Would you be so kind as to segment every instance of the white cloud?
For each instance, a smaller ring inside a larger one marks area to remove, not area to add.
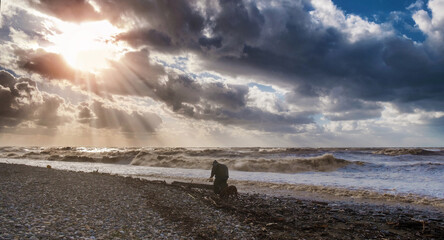
[[[417,9],[421,9],[423,7],[424,3],[425,2],[421,0],[417,0],[416,2],[409,5],[406,9],[411,10]]]
[[[352,14],[346,14],[341,10],[337,8],[331,0],[312,0],[311,2],[315,10],[311,11],[310,13],[314,19],[316,21],[327,27],[333,27],[346,34],[350,42],[355,42],[365,38],[371,37],[376,39],[385,37],[393,34],[390,26],[386,25],[380,25],[362,18],[359,16]]]
[[[25,33],[23,31],[14,29],[15,28],[10,27],[10,36],[14,44],[20,46],[21,48],[28,49],[37,49],[39,46],[39,44],[33,39]]]
[[[443,48],[444,46],[443,41],[444,43],[444,0],[429,0],[428,7],[431,12],[431,16],[427,11],[423,10],[419,10],[414,13],[412,17],[419,28],[422,32],[428,36],[428,39],[433,46]]]
[[[395,129],[401,130],[410,129],[414,128],[416,126],[427,125],[431,120],[443,117],[444,116],[444,112],[436,111],[427,111],[419,109],[416,109],[411,112],[407,113],[398,111],[396,107],[389,103],[384,103],[384,111],[382,111],[381,117],[379,121],[380,124],[391,125]]]
[[[254,86],[249,89],[249,90],[247,98],[248,98],[248,106],[252,107],[256,107],[269,112],[276,113],[282,112],[288,110],[288,108],[284,102],[278,98],[275,93],[261,91],[258,87]]]

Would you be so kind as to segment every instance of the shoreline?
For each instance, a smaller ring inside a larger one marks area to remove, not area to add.
[[[151,181],[100,173],[89,173],[66,171],[14,164],[6,164],[0,163],[1,204],[0,239],[12,239],[17,236],[22,238],[101,239],[113,238],[130,239],[144,238],[169,239],[333,239],[381,238],[392,239],[440,239],[444,234],[444,214],[400,206],[357,204],[303,200],[292,197],[274,196],[241,192],[238,199],[221,200],[208,189],[174,185],[159,181]]]
[[[444,213],[444,199],[434,197],[402,193],[386,193],[363,189],[351,189],[340,187],[302,184],[279,183],[256,181],[252,181],[238,180],[230,178],[227,182],[237,186],[238,190],[245,193],[254,194],[262,194],[279,197],[291,197],[303,200],[309,200],[350,204],[361,204],[388,205],[394,207],[401,206],[421,210],[435,212],[433,211]],[[65,171],[96,172],[119,176],[130,177],[158,181],[165,181],[169,183],[176,181],[181,181],[195,183],[208,184],[207,178],[185,177],[170,175],[166,175],[163,173],[153,173],[140,175],[136,174],[122,174],[110,172],[106,169],[101,169],[109,164],[98,163],[97,167],[78,169],[63,166],[68,162],[51,161],[45,160],[33,160],[22,162],[23,159],[13,159],[1,158],[0,163],[17,164],[22,164],[28,166],[45,167],[50,164],[54,169]]]
[[[345,204],[366,204],[378,206],[386,205],[393,207],[406,207],[419,210],[444,213],[444,199],[412,195],[408,196],[399,194],[391,194],[375,192],[376,191],[349,189],[336,187],[299,184],[271,183],[258,181],[254,182],[228,179],[228,184],[236,186],[240,192],[248,194],[258,194],[267,195],[273,197],[289,197],[301,200],[318,201]],[[194,178],[179,178],[159,175],[154,177],[138,176],[130,176],[136,178],[158,181],[165,181],[169,183],[176,181],[182,181],[191,183],[208,184],[207,179],[203,178],[198,179]],[[415,196],[420,201],[414,201]],[[358,197],[356,193],[361,193]]]

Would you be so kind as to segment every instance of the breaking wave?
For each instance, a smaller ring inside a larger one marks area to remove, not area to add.
[[[419,148],[395,148],[397,149],[392,148],[389,148],[385,149],[381,149],[373,152],[373,154],[386,155],[390,156],[409,155],[444,155],[444,153],[441,149],[437,149],[432,151]]]
[[[257,172],[267,172],[290,173],[294,173],[312,171],[333,171],[353,163],[354,162],[336,158],[330,154],[325,154],[318,157],[287,159],[267,159],[263,158],[255,159],[244,158],[234,159],[224,158],[216,160],[227,165],[230,169],[242,171]],[[156,167],[192,168],[199,169],[208,169],[214,160],[209,158],[199,158],[191,160],[182,157],[153,154],[149,152],[140,152],[131,163],[133,165],[138,165]]]
[[[90,162],[105,163],[128,164],[132,161],[132,159],[140,152],[134,149],[113,149],[108,151],[103,149],[95,151],[93,148],[85,148],[65,147],[53,148],[33,147],[29,148],[11,147],[0,147],[0,157],[9,158],[24,158],[40,160],[58,161],[77,162]]]
[[[273,172],[292,173],[312,171],[317,171],[321,172],[334,171],[338,169],[354,163],[354,162],[336,158],[331,154],[326,154],[317,157],[283,160],[267,160],[261,159],[235,162],[232,168],[237,170],[246,171]]]
[[[207,148],[203,149],[177,148],[93,148],[78,147],[42,148],[38,147],[32,148],[12,148],[2,147],[0,153],[0,157],[11,158],[23,158],[56,161],[128,164],[142,166],[196,169],[210,169],[214,160],[216,160],[227,165],[230,169],[242,171],[255,172],[295,173],[312,171],[315,172],[324,172],[333,171],[351,164],[360,164],[360,162],[347,161],[347,160],[336,158],[331,154],[322,152],[318,149],[312,149],[280,148],[272,149],[250,148]],[[283,152],[292,154],[281,155]]]

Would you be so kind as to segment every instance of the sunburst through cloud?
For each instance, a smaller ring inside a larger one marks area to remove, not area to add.
[[[71,23],[61,22],[57,27],[60,32],[49,36],[47,38],[53,45],[46,48],[47,51],[58,53],[74,68],[81,70],[96,70],[110,66],[107,61],[117,59],[121,50],[114,42],[114,37],[122,31],[115,27],[107,21],[100,21],[98,22],[90,22],[77,24]]]

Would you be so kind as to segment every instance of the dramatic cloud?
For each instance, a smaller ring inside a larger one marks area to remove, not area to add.
[[[196,1],[179,0],[171,1],[139,1],[135,0],[123,1],[98,1],[96,2],[104,16],[110,20],[111,22],[120,26],[137,26],[125,34],[118,36],[118,39],[127,40],[132,46],[152,45],[164,50],[179,48],[184,45],[187,46],[191,43],[196,41],[204,27],[204,23],[205,19],[195,7]]]
[[[17,65],[21,68],[28,71],[40,74],[45,77],[52,79],[65,79],[73,81],[75,78],[75,70],[71,68],[63,57],[58,54],[49,52],[40,49],[36,51],[31,50],[27,51],[23,50],[17,50],[16,54],[19,58]]]
[[[435,48],[439,48],[441,55],[444,50],[444,12],[444,1],[440,0],[430,0],[428,3],[428,7],[431,13],[431,17],[427,11],[422,9],[415,12],[413,18],[420,29],[423,32],[428,36],[428,40],[431,45]]]
[[[170,76],[164,85],[159,85],[155,92],[157,97],[171,107],[176,112],[191,118],[202,120],[213,120],[225,124],[229,124],[242,126],[248,129],[256,129],[265,131],[294,132],[298,131],[292,125],[308,124],[313,122],[308,113],[278,114],[264,111],[259,108],[247,106],[246,102],[248,93],[248,89],[243,86],[237,85],[213,84],[200,84],[184,76],[172,77]]]
[[[331,89],[339,87],[343,89],[343,98],[348,98],[347,102],[394,102],[405,111],[409,111],[409,106],[419,107],[429,110],[442,110],[442,85],[435,84],[444,74],[441,66],[444,62],[443,56],[432,53],[422,46],[414,44],[411,40],[395,35],[392,28],[367,21],[357,16],[345,14],[339,10],[328,0],[319,1],[286,3],[279,5],[263,5],[259,7],[254,2],[232,1],[220,1],[217,7],[210,6],[201,17],[196,17],[197,12],[187,5],[185,13],[176,18],[162,19],[180,32],[184,29],[183,25],[170,23],[175,21],[192,22],[192,19],[205,19],[204,24],[193,25],[195,31],[186,31],[186,41],[179,41],[164,27],[144,29],[134,29],[120,35],[117,39],[127,41],[134,46],[145,46],[162,51],[168,48],[180,46],[200,55],[207,67],[222,73],[237,74],[244,76],[259,75],[268,76],[267,84],[291,84],[296,89],[304,88],[314,90],[311,94],[335,97]],[[129,0],[122,8],[134,13],[143,20],[150,20],[138,15],[141,11],[136,11],[135,7],[149,11],[159,3],[137,5]],[[354,107],[350,105],[351,109],[342,108],[346,113],[340,119],[345,120],[346,116],[356,119]],[[379,116],[378,108],[372,107],[372,113],[364,114],[359,118],[371,118]],[[432,29],[439,29],[440,19],[438,12],[433,14],[437,25]],[[437,1],[430,1],[429,5],[430,9],[439,9]],[[211,37],[205,36],[204,32],[210,33]],[[434,31],[438,36],[440,31]],[[315,10],[307,11],[310,7]],[[201,47],[195,48],[198,43]]]
[[[63,112],[65,111],[64,100],[58,96],[40,92],[36,86],[36,83],[29,79],[23,78],[17,79],[6,71],[0,71],[0,129],[4,127],[13,127],[25,121],[29,121],[39,126],[54,128],[68,121],[69,120]]]
[[[116,40],[120,41],[124,41],[128,42],[131,46],[136,47],[147,45],[153,46],[157,49],[164,49],[169,50],[172,46],[172,41],[170,37],[166,34],[158,31],[154,29],[138,29],[117,35]]]
[[[289,113],[282,114],[270,113],[259,109],[259,108],[247,106],[248,87],[241,85],[226,84],[221,82],[215,82],[201,83],[187,76],[174,74],[166,74],[162,66],[150,62],[148,57],[150,53],[145,49],[138,52],[132,52],[128,53],[118,62],[113,63],[114,68],[105,72],[102,79],[95,88],[99,90],[98,94],[111,93],[125,95],[132,95],[147,96],[164,103],[174,112],[190,118],[201,120],[211,120],[226,124],[238,125],[253,129],[259,129],[267,131],[275,130],[279,128],[289,132],[293,125],[312,123],[310,116],[305,113]]]
[[[389,13],[401,17],[407,16],[418,33],[424,33],[424,41],[413,40],[398,30],[393,22],[377,22],[342,10],[331,0],[265,1],[231,0],[208,1],[204,0],[103,1],[83,0],[66,2],[49,0],[28,0],[26,6],[20,6],[4,19],[8,24],[31,14],[28,7],[64,21],[79,23],[87,21],[103,20],[117,29],[110,38],[98,37],[92,39],[112,46],[115,54],[102,60],[107,66],[90,71],[77,68],[67,63],[66,54],[46,46],[53,44],[51,37],[65,30],[50,23],[53,18],[44,18],[41,24],[24,23],[8,28],[3,25],[0,31],[7,35],[0,38],[9,54],[0,57],[1,67],[27,74],[34,73],[51,80],[68,80],[74,91],[91,94],[89,101],[79,100],[71,106],[76,124],[96,129],[113,129],[125,133],[153,133],[165,123],[161,114],[117,106],[116,97],[135,99],[146,108],[155,105],[176,121],[193,121],[267,132],[334,136],[337,132],[377,134],[388,132],[384,125],[402,115],[408,126],[442,127],[442,114],[444,110],[444,0],[414,1],[401,13]],[[2,78],[16,81],[13,85],[2,84],[0,90],[2,102],[2,126],[16,126],[25,120],[44,126],[58,126],[64,123],[63,118],[56,118],[68,99],[46,93],[40,93],[38,100],[34,100],[36,94],[25,94],[27,88],[32,93],[40,92],[30,80],[17,79],[3,72]],[[85,43],[84,51],[95,44]],[[30,46],[31,39],[37,39],[34,46]],[[390,124],[390,130],[401,131]]]
[[[57,95],[44,92],[39,90],[35,82],[26,78],[16,78],[6,71],[0,71],[0,129],[9,128],[17,126],[25,123],[28,128],[46,127],[47,128],[56,128],[65,124],[75,124],[77,122],[99,129],[115,129],[130,136],[140,134],[153,133],[162,122],[161,118],[156,114],[146,111],[130,111],[122,109],[110,103],[95,101],[91,103],[81,103],[76,106],[69,103],[66,103],[64,99]]]

